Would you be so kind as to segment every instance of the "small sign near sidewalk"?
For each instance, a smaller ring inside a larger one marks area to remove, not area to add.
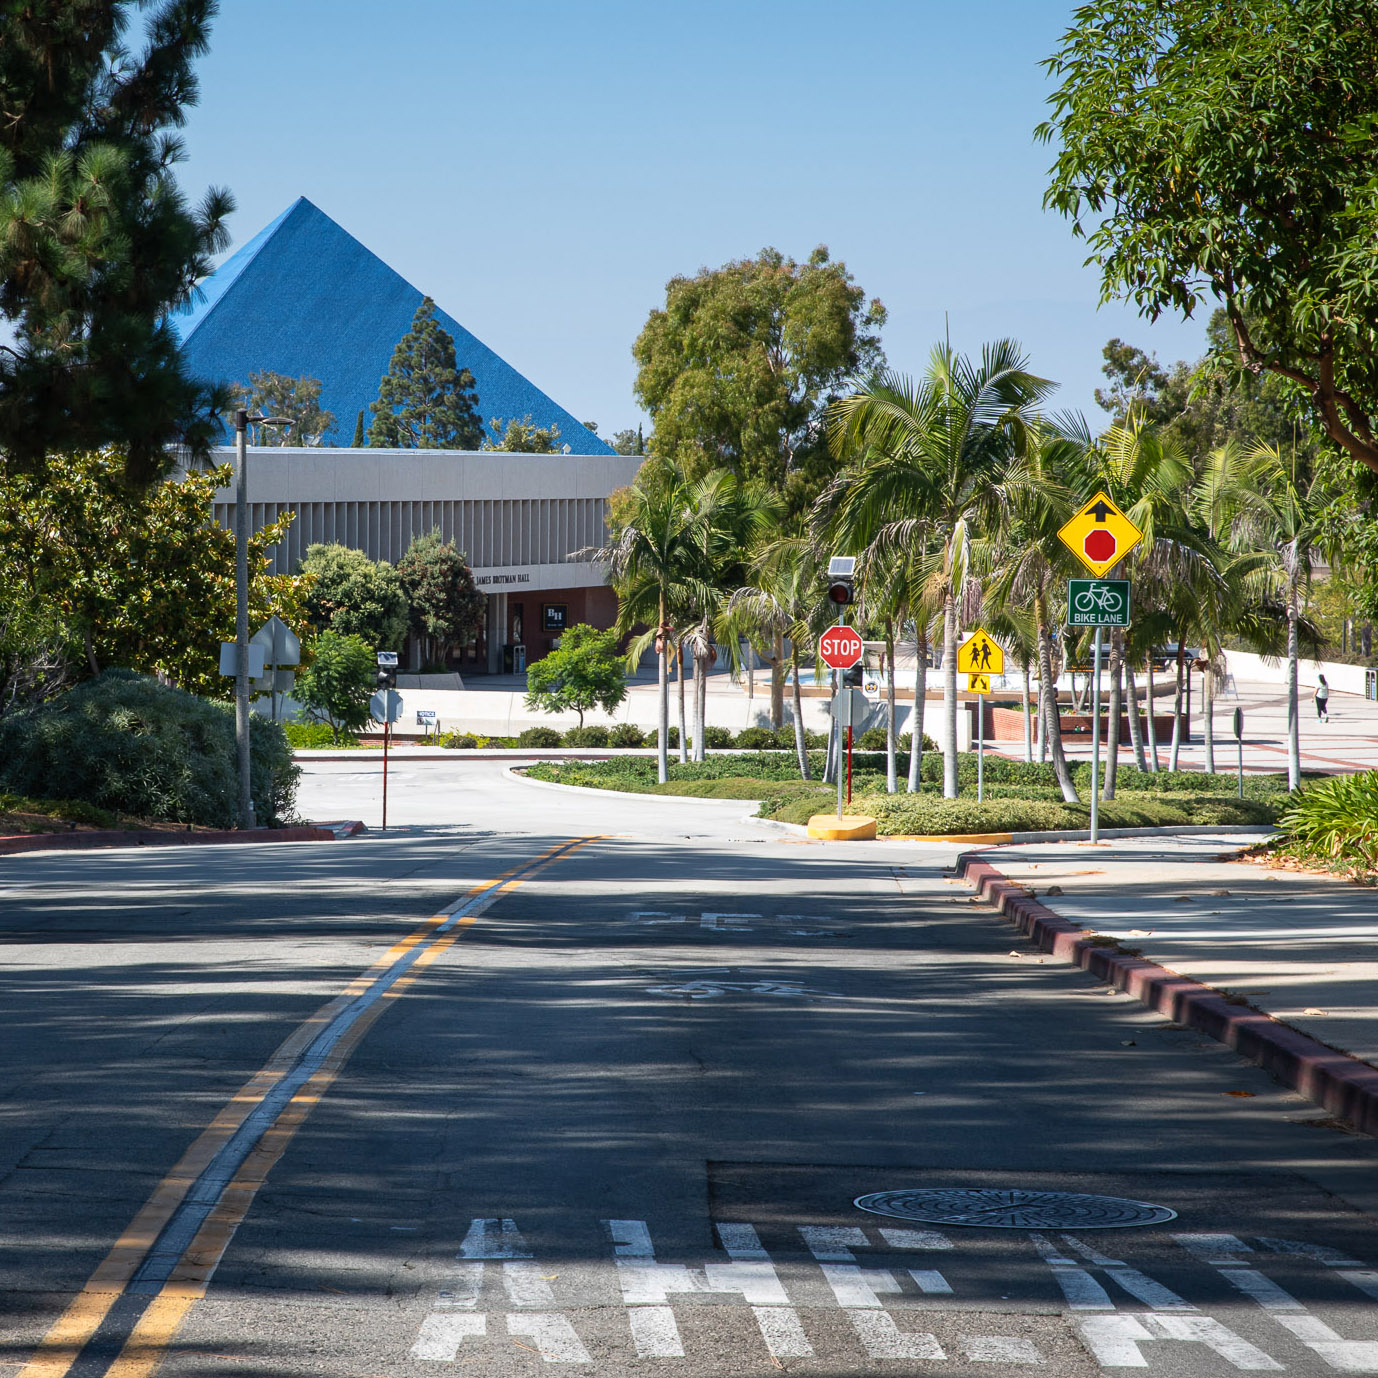
[[[864,642],[855,630],[838,623],[823,633],[819,641],[819,656],[827,666],[838,671],[850,669],[861,661],[864,650]]]
[[[1130,583],[1126,580],[1093,580],[1069,579],[1067,625],[1074,627],[1088,627],[1103,626],[1126,628],[1130,625]]]
[[[1124,558],[1142,541],[1142,533],[1105,493],[1098,493],[1058,531],[1058,537],[1089,572],[1099,580]]]
[[[970,674],[968,678],[968,692],[980,695],[987,695],[991,693],[991,685],[990,676],[985,674]]]
[[[978,628],[959,648],[957,658],[957,671],[970,675],[987,676],[993,674],[1004,674],[1004,651],[984,629]]]

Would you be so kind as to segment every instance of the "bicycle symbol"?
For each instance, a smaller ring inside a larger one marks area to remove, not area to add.
[[[1124,609],[1123,596],[1119,591],[1107,584],[1093,584],[1077,594],[1074,599],[1074,607],[1077,612],[1084,613],[1099,611],[1111,616],[1119,615]]]

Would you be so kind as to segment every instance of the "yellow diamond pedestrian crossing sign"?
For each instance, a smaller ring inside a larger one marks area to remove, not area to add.
[[[1003,674],[1004,670],[1004,651],[984,629],[979,628],[959,647],[957,659],[957,672],[973,675]]]
[[[1142,533],[1104,492],[1095,494],[1059,531],[1057,535],[1088,571],[1100,579],[1142,541]]]

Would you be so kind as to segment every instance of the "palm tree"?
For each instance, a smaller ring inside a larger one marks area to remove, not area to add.
[[[1187,582],[1198,588],[1217,584],[1209,544],[1190,520],[1192,471],[1183,450],[1137,412],[1132,412],[1124,423],[1110,426],[1097,445],[1087,451],[1092,466],[1083,483],[1106,491],[1143,535],[1143,541],[1113,571],[1121,577],[1132,577],[1138,612],[1147,613],[1154,589],[1165,583]],[[1111,682],[1103,799],[1114,798],[1118,760],[1121,701],[1120,682],[1126,639],[1118,633],[1112,635],[1109,662]],[[1138,728],[1137,692],[1129,714],[1133,732]]]
[[[976,365],[944,344],[934,349],[925,377],[918,383],[888,370],[831,406],[829,416],[830,444],[838,457],[855,465],[836,481],[843,489],[828,496],[841,530],[857,533],[881,552],[910,550],[930,531],[941,541],[940,585],[944,628],[944,706],[947,729],[944,758],[944,795],[954,799],[958,792],[956,737],[956,658],[960,596],[965,585],[972,537],[983,529],[994,529],[1009,498],[1007,478],[1011,462],[1020,451],[1037,404],[1053,385],[1030,374],[1018,346],[1008,339],[986,347]]]
[[[751,582],[736,589],[728,601],[723,625],[728,643],[735,646],[740,634],[750,639],[765,638],[788,649],[793,699],[794,736],[801,778],[808,781],[810,774],[802,711],[800,646],[813,643],[829,623],[831,608],[825,597],[821,573],[812,544],[800,535],[781,535],[758,546],[747,575]]]
[[[1065,802],[1079,801],[1062,742],[1053,659],[1054,611],[1066,578],[1075,568],[1070,553],[1056,535],[1076,507],[1060,476],[1084,464],[1085,441],[1041,426],[1030,429],[1021,463],[1012,476],[1011,498],[999,528],[980,543],[978,563],[987,576],[986,601],[1000,618],[1012,618],[1016,610],[1027,609],[1032,618],[1039,679],[1040,741],[1050,757]]]
[[[626,656],[629,667],[636,665],[650,644],[654,644],[658,663],[659,715],[657,741],[658,779],[662,784],[668,779],[668,664],[675,628],[669,617],[672,609],[697,601],[708,602],[712,592],[702,577],[701,546],[696,526],[701,487],[713,478],[691,484],[679,467],[668,463],[657,473],[639,477],[629,489],[623,528],[603,547],[583,553],[607,567],[619,599],[618,630],[624,633],[655,618],[652,627],[632,641]]]
[[[1288,768],[1289,788],[1295,790],[1300,783],[1298,676],[1301,632],[1306,600],[1311,587],[1314,556],[1327,541],[1322,516],[1325,506],[1315,477],[1307,474],[1295,451],[1285,459],[1275,446],[1259,445],[1246,455],[1247,481],[1236,491],[1232,505],[1231,546],[1262,558],[1254,567],[1254,580],[1264,595],[1282,602],[1286,619]]]

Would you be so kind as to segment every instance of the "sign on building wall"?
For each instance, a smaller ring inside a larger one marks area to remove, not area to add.
[[[568,604],[542,604],[542,630],[549,632],[562,632],[567,629]]]

